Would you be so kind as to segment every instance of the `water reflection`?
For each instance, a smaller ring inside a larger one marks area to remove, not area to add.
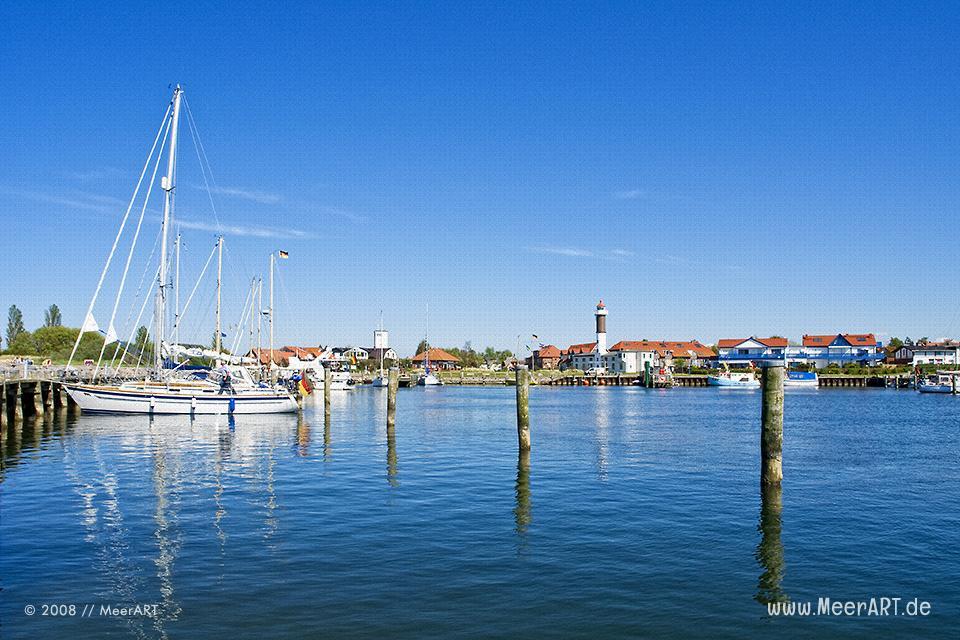
[[[592,390],[595,404],[595,436],[597,448],[597,466],[598,478],[602,481],[606,481],[608,476],[610,408],[610,399],[612,388],[598,388]]]
[[[181,609],[176,599],[173,578],[173,568],[180,549],[180,541],[177,523],[178,519],[176,486],[182,476],[179,461],[176,456],[176,430],[173,434],[161,427],[157,427],[152,416],[150,422],[149,442],[153,460],[153,484],[156,501],[154,516],[155,529],[154,536],[157,547],[157,556],[154,561],[160,586],[160,602],[159,613],[154,619],[154,626],[163,638],[167,636],[163,626],[168,622],[176,620],[179,616]]]
[[[323,455],[324,461],[329,461],[331,453],[331,422],[329,414],[325,414],[324,419]]]
[[[298,419],[297,430],[297,441],[296,454],[300,457],[306,457],[309,455],[310,435],[310,426],[306,421],[304,413],[301,412]]]
[[[761,540],[757,547],[755,556],[763,571],[759,578],[755,599],[762,604],[787,601],[788,597],[783,591],[781,586],[785,573],[784,549],[781,541],[782,519],[782,490],[780,486],[761,486],[761,507],[758,528],[761,534]]]
[[[395,428],[387,427],[387,479],[391,487],[399,487],[398,472],[398,459],[396,449],[396,441]]]
[[[515,495],[516,505],[514,510],[515,526],[515,531],[521,538],[525,538],[529,526],[532,520],[531,509],[530,474],[530,451],[519,451],[518,456],[517,471],[515,487]]]

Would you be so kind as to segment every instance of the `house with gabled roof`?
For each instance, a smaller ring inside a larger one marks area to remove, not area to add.
[[[715,357],[713,350],[697,340],[681,341],[651,340],[640,340],[638,341],[621,341],[611,346],[608,353],[604,357],[604,365],[609,373],[638,373],[644,370],[648,361],[652,367],[661,368],[676,359],[686,359],[692,366],[703,366]]]
[[[443,370],[461,369],[460,359],[446,351],[440,348],[430,347],[427,351],[418,353],[411,358],[411,360],[415,366],[423,366],[428,360],[432,369]]]
[[[561,350],[557,347],[553,345],[544,345],[533,351],[531,356],[527,360],[531,369],[558,369],[562,356]]]
[[[752,336],[748,338],[720,339],[717,344],[717,360],[720,364],[735,365],[742,365],[770,360],[784,360],[788,345],[788,339],[778,336],[763,338]]]
[[[960,364],[960,342],[945,340],[941,342],[925,342],[922,344],[915,344],[909,348],[912,349],[911,360],[911,364],[916,365],[928,364],[947,365],[956,365]]]
[[[787,355],[789,361],[806,362],[820,368],[833,364],[842,365],[850,363],[865,365],[873,365],[881,363],[886,356],[882,343],[872,333],[862,334],[852,334],[848,333],[831,335],[803,335],[802,340],[802,346],[798,348],[794,347],[789,348]]]

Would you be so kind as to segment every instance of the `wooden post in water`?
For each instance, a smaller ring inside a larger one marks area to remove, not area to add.
[[[41,387],[42,398],[45,411],[50,412],[53,408],[53,382],[37,382]]]
[[[390,367],[388,374],[387,401],[387,411],[386,424],[388,432],[394,429],[395,425],[397,392],[399,384],[399,367]]]
[[[20,382],[14,384],[13,389],[14,392],[13,399],[12,417],[14,422],[22,421],[23,417],[22,388]]]
[[[779,485],[782,481],[782,462],[785,366],[783,362],[772,361],[764,363],[762,371],[761,449],[761,485]]]
[[[325,421],[329,422],[331,414],[331,394],[332,374],[329,366],[324,367],[324,387],[323,391],[324,399],[324,413]]]
[[[61,383],[52,383],[53,386],[52,393],[55,410],[61,410],[67,406],[66,391]]]
[[[525,365],[518,365],[516,371],[516,391],[517,413],[517,426],[519,446],[520,451],[529,451],[531,447],[530,429],[529,420],[529,381],[530,375],[529,371]]]
[[[34,384],[32,396],[33,402],[33,415],[38,418],[42,418],[44,414],[44,406],[41,388],[41,383],[38,379]]]

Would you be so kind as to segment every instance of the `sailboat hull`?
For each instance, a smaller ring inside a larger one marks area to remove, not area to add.
[[[183,392],[158,390],[149,392],[126,390],[116,387],[100,387],[84,385],[66,385],[67,392],[84,413],[129,414],[161,414],[201,415],[289,413],[298,411],[298,404],[292,396],[285,394],[263,393],[219,394],[211,392]]]

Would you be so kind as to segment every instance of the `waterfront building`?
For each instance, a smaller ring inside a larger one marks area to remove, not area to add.
[[[945,365],[960,365],[960,343],[952,341],[945,341],[938,343],[934,343],[916,344],[911,347],[912,351],[912,355],[911,364],[916,365],[930,364]]]
[[[546,369],[550,370],[559,368],[562,355],[561,350],[553,345],[545,345],[533,351],[532,356],[526,360],[529,367],[534,370],[539,369]]]
[[[691,366],[697,367],[706,366],[715,356],[712,349],[696,340],[686,341],[662,341],[641,340],[639,341],[621,341],[613,345],[603,359],[603,365],[609,373],[639,373],[645,370],[647,361],[654,368],[672,367],[676,360],[683,359]]]
[[[455,356],[439,348],[430,348],[425,352],[418,353],[410,359],[415,366],[422,366],[425,360],[428,358],[431,369],[438,370],[453,370],[461,368],[460,360]]]
[[[748,338],[720,339],[717,344],[717,363],[733,366],[740,366],[767,360],[783,360],[788,346],[787,338],[775,337],[760,338],[752,336]]]
[[[607,353],[606,319],[608,312],[602,300],[596,305],[595,316],[596,338],[595,342],[570,345],[565,352],[565,360],[571,367],[585,371],[593,368],[604,367],[603,358]]]
[[[365,349],[358,347],[350,347],[343,350],[342,353],[344,358],[352,362],[358,362],[366,360],[370,358],[369,352]]]
[[[852,363],[863,365],[874,365],[882,363],[886,355],[882,343],[877,340],[873,333],[865,334],[807,335],[802,336],[802,347],[787,347],[787,361],[811,364],[818,368],[822,368],[832,364],[842,365]]]

